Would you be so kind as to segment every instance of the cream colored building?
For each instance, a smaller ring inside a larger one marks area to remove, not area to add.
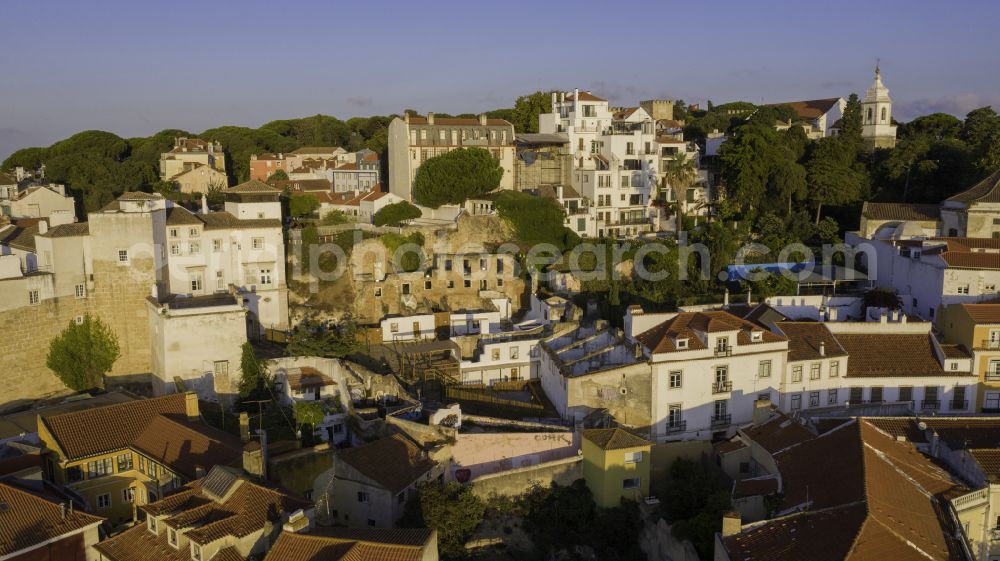
[[[179,191],[183,193],[206,193],[225,189],[228,185],[228,179],[225,173],[203,164],[194,164],[194,165],[187,169],[170,178],[170,180],[177,184]]]
[[[226,173],[226,159],[221,144],[216,141],[206,141],[201,139],[180,137],[175,139],[174,147],[168,152],[162,153],[160,159],[160,179],[164,181],[175,181],[178,176],[199,166],[204,166],[223,173]]]
[[[461,148],[479,148],[488,150],[504,171],[498,189],[514,190],[514,160],[515,146],[513,125],[506,120],[490,118],[483,114],[476,118],[442,118],[429,113],[424,117],[407,114],[403,117],[394,119],[389,125],[389,191],[406,200],[412,200],[413,183],[419,166],[428,159]]]

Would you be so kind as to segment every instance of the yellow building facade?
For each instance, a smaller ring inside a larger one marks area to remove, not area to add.
[[[938,315],[936,328],[944,335],[946,342],[965,346],[973,355],[973,370],[979,378],[979,385],[974,406],[975,412],[1000,412],[1000,303],[964,304],[950,304],[942,307]]]
[[[608,508],[619,507],[623,500],[639,501],[649,495],[650,484],[651,448],[653,443],[622,429],[591,429],[583,431],[582,445],[584,478],[599,507]]]

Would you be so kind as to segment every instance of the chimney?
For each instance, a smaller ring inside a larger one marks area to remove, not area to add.
[[[42,219],[37,223],[38,231],[39,234],[43,234],[47,233],[48,229],[48,223],[46,220]]]
[[[188,421],[195,422],[199,420],[200,416],[198,398],[197,394],[193,392],[187,392],[185,395],[185,410]]]
[[[728,309],[729,305],[729,292],[727,287],[724,292],[724,296],[723,307]]]
[[[737,534],[741,531],[742,524],[741,515],[739,512],[734,511],[730,511],[723,514],[722,527],[721,536],[726,537]]]
[[[208,214],[209,211],[208,207],[207,198],[206,194],[202,194],[201,199],[201,210],[202,214]]]
[[[480,114],[479,113],[478,119],[479,117],[479,123],[482,127],[487,125],[487,115],[484,113]]]
[[[766,422],[770,418],[771,412],[771,407],[772,403],[770,399],[766,398],[762,398],[754,401],[754,408],[752,416],[752,421],[755,426],[758,426]]]
[[[404,112],[404,122],[408,124],[410,123],[410,116],[409,112]]]
[[[65,520],[67,513],[67,506],[65,502],[61,502],[59,505],[60,509],[60,513],[61,519]]]
[[[557,92],[553,91],[551,94],[551,104],[553,109],[557,102]]]
[[[249,417],[247,412],[241,412],[239,416],[240,435],[242,443],[246,443],[250,441]]]
[[[267,464],[266,453],[267,440],[265,431],[258,431],[260,442],[256,441],[252,441],[245,444],[243,448],[242,463],[243,470],[248,474],[261,480],[266,479],[266,468]]]
[[[556,187],[557,197],[560,202],[563,200],[564,191],[564,187],[561,185],[557,185]]]
[[[434,125],[434,113],[432,112],[427,112],[427,117],[426,115],[428,125]]]
[[[579,111],[579,89],[575,87],[574,92],[574,112],[578,113]]]
[[[819,345],[819,352],[820,356],[825,356],[825,342],[821,341]]]
[[[198,479],[205,477],[206,473],[206,471],[204,467],[200,465],[196,465],[195,468],[195,478]]]
[[[310,525],[310,521],[301,508],[290,514],[287,521],[283,524],[282,529],[283,532],[296,533],[309,529]]]
[[[747,293],[747,303],[748,305],[752,303],[752,290],[748,288]]]

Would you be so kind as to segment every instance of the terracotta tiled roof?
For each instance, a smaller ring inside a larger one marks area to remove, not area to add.
[[[419,561],[424,559],[424,552],[434,546],[434,532],[428,529],[403,529],[389,530],[367,529],[328,528],[314,530],[307,534],[285,532],[281,534],[264,561]]]
[[[734,437],[734,438],[714,444],[713,447],[716,452],[720,454],[726,454],[747,448],[747,445],[739,438]]]
[[[282,225],[280,219],[241,219],[227,212],[210,212],[210,213],[197,215],[200,220],[205,224],[205,229],[209,230],[218,229],[243,229],[266,228],[280,228]]]
[[[119,201],[153,201],[162,200],[163,196],[158,193],[150,193],[134,191],[132,192],[125,192],[116,199]]]
[[[1000,324],[1000,304],[990,304],[981,303],[977,304],[961,304],[962,307],[973,321],[979,324],[985,324],[996,323]]]
[[[847,354],[830,331],[823,323],[813,322],[801,322],[783,321],[776,325],[788,339],[789,343],[788,361],[814,360],[826,357],[843,356]],[[822,345],[824,354],[819,354]]]
[[[398,434],[384,438],[357,447],[339,450],[335,454],[336,460],[346,463],[393,493],[397,493],[412,484],[434,467],[437,463],[426,457],[421,449],[414,443],[404,436]]]
[[[897,441],[862,419],[853,421],[776,455],[775,459],[782,479],[784,496],[781,508],[808,508],[806,512],[778,518],[722,539],[731,561],[769,560],[852,561],[928,559],[943,560],[960,559],[959,550],[949,516],[937,498],[961,489],[944,471],[910,445]]]
[[[434,126],[480,126],[480,122],[478,118],[451,118],[434,116]],[[486,122],[487,126],[513,126],[505,119],[487,118]],[[409,120],[409,125],[428,125],[426,117],[410,115]],[[513,137],[508,141],[513,142]]]
[[[770,418],[766,422],[740,430],[747,438],[755,442],[772,454],[800,444],[812,439],[816,436],[796,420],[791,419],[776,409],[772,409]]]
[[[197,465],[207,469],[217,464],[229,464],[241,456],[241,449],[237,438],[199,422],[192,422],[187,419],[185,406],[186,394],[173,394],[165,397],[138,400],[41,418],[40,423],[46,426],[67,459],[77,459],[130,448],[137,450],[187,477],[194,477]]]
[[[193,213],[184,207],[178,206],[171,206],[166,209],[166,223],[168,226],[177,225],[203,225],[202,221]]]
[[[251,180],[223,190],[224,193],[255,193],[280,194],[280,190],[265,183],[259,180]]]
[[[198,466],[207,469],[216,465],[230,465],[241,457],[242,449],[238,438],[202,423],[193,423],[175,416],[158,415],[153,418],[145,429],[132,443],[132,447],[160,463],[169,466],[172,470],[189,478],[196,478]]]
[[[0,556],[5,558],[24,549],[57,539],[68,533],[101,523],[103,519],[77,510],[64,516],[60,506],[31,492],[9,484],[0,482],[0,522]]]
[[[636,112],[640,107],[631,107],[629,108],[625,108],[614,112],[612,116],[614,120],[621,120],[626,119]]]
[[[163,530],[159,537],[149,532],[145,524],[138,524],[118,534],[95,544],[94,548],[108,561],[190,561],[191,557],[190,549],[176,549],[168,544]]]
[[[336,167],[333,171],[356,171],[359,169],[357,165],[352,163],[346,163]]]
[[[280,180],[274,182],[274,186],[279,189],[283,189],[286,187],[294,191],[312,192],[319,191],[329,191],[332,187],[331,182],[325,179],[301,179],[297,180]]]
[[[902,377],[969,375],[969,372],[944,370],[936,357],[929,334],[870,333],[872,334],[836,334],[836,339],[850,357],[846,377],[883,377],[887,376]]]
[[[766,330],[751,322],[737,317],[725,311],[709,311],[707,312],[683,312],[668,320],[638,335],[636,339],[654,353],[662,353],[676,351],[675,343],[677,339],[688,338],[688,348],[679,350],[706,349],[705,345],[695,333],[715,333],[738,330],[737,345],[751,345],[750,331],[762,333],[762,342],[771,343],[785,341],[784,337]]]
[[[33,218],[31,219],[17,219],[7,226],[0,228],[0,245],[35,253],[35,235],[38,234],[38,223],[41,219]]]
[[[290,388],[294,390],[300,390],[304,388],[311,388],[327,386],[336,384],[330,377],[311,367],[302,367],[300,368],[291,368],[286,371],[286,378]]]
[[[606,102],[607,100],[592,94],[592,93],[584,91],[580,91],[579,94],[579,101],[587,101]],[[565,97],[565,101],[573,101],[575,93],[568,93]]]
[[[181,153],[185,151],[189,152],[196,151],[207,151],[208,146],[208,142],[204,140],[195,138],[186,138],[177,140],[175,147],[170,151],[173,153]]]
[[[825,114],[838,104],[840,98],[827,98],[825,99],[787,102],[783,103],[767,104],[766,106],[773,106],[789,105],[798,115],[801,119],[815,119]]]
[[[342,149],[340,147],[330,146],[307,146],[296,149],[290,153],[293,154],[298,155],[305,154],[332,154]]]
[[[51,416],[40,416],[40,424],[46,425],[65,455],[71,459],[80,458],[123,449],[130,445],[146,428],[154,418],[163,414],[181,416],[186,416],[185,394],[173,394],[163,397],[138,400]]]
[[[977,249],[996,250],[1000,250],[1000,238],[984,238],[962,237],[932,237],[929,242],[944,242],[944,246],[950,251],[972,251]]]
[[[976,269],[1000,269],[1000,253],[985,253],[965,252],[947,251],[940,254],[941,257],[949,267],[957,268]]]
[[[86,222],[75,222],[77,223],[64,224],[49,228],[49,230],[40,236],[53,238],[66,237],[85,236],[89,234],[89,224]]]
[[[972,187],[945,200],[968,204],[979,203],[996,203],[1000,202],[1000,169],[993,173]]]
[[[592,429],[584,430],[582,434],[583,438],[590,441],[603,450],[612,450],[650,446],[653,444],[641,437],[620,428],[612,428],[608,429]]]
[[[923,221],[935,221],[939,219],[940,207],[936,204],[894,203],[865,202],[862,209],[862,216],[869,219],[878,220]]]

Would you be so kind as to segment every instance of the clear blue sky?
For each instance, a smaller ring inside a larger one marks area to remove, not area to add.
[[[590,89],[624,106],[649,97],[682,98],[690,102],[746,100],[773,102],[864,93],[878,56],[900,120],[938,110],[961,114],[982,105],[1000,106],[1000,46],[995,27],[1000,18],[1000,2],[957,0],[846,1],[827,3],[770,0],[697,2],[651,1],[641,7],[622,2],[422,1],[401,2],[172,0],[168,2],[49,0],[1,0],[0,9],[0,158],[22,146],[45,145],[83,129],[104,129],[123,136],[148,135],[168,127],[199,131],[222,124],[257,126],[270,120],[324,113],[344,118],[412,109],[456,113],[510,106],[517,95],[547,88]]]

